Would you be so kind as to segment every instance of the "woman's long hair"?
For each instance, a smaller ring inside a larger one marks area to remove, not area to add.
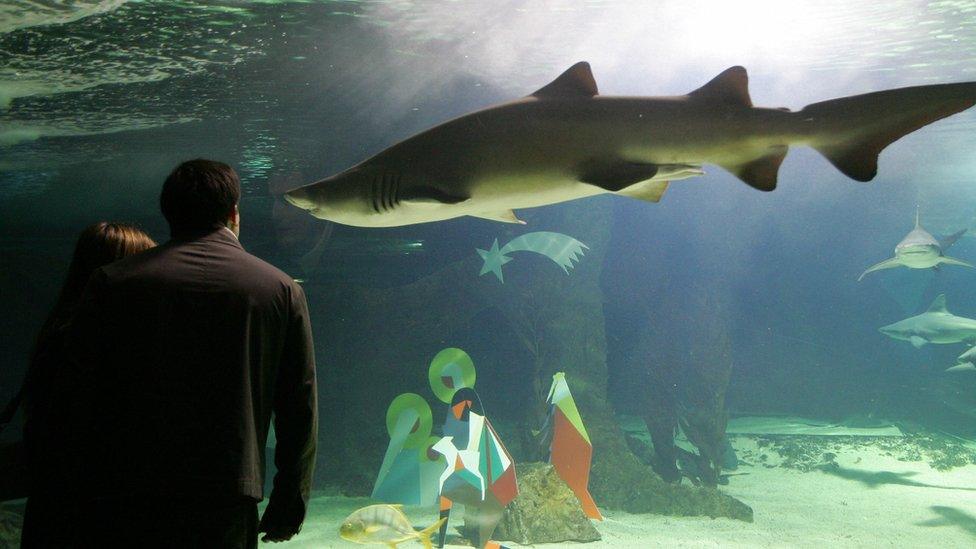
[[[84,229],[77,240],[66,278],[54,307],[48,316],[38,337],[38,344],[42,343],[50,331],[62,328],[71,317],[79,304],[86,285],[94,271],[105,265],[155,246],[156,244],[146,233],[131,225],[111,222],[99,222]]]
[[[146,233],[128,224],[108,222],[99,222],[84,229],[77,240],[66,278],[56,302],[39,332],[30,356],[30,361],[22,395],[29,400],[33,400],[33,395],[27,396],[39,389],[38,384],[44,384],[49,374],[43,365],[45,361],[44,356],[50,346],[51,338],[65,327],[71,319],[81,300],[83,292],[89,279],[96,269],[123,258],[148,249],[157,245]]]

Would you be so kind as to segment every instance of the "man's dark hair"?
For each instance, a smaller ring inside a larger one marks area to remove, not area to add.
[[[215,161],[203,159],[197,159],[184,162],[175,168],[165,180],[160,197],[161,211],[169,223],[172,234],[201,231],[218,227],[225,222],[240,198],[240,181],[237,174],[229,165]]]

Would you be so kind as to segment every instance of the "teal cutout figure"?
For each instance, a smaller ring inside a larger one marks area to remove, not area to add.
[[[513,259],[505,254],[520,251],[527,251],[537,253],[549,258],[562,268],[567,273],[575,266],[574,262],[578,262],[587,246],[574,238],[560,233],[541,231],[522,235],[514,239],[500,249],[496,238],[489,250],[476,249],[484,263],[478,276],[482,276],[489,272],[493,272],[500,282],[504,283],[501,266]]]
[[[405,504],[421,505],[436,503],[439,491],[438,479],[447,464],[429,450],[440,438],[431,436],[432,416],[430,407],[422,397],[413,393],[406,393],[394,398],[387,411],[387,431],[390,436],[390,443],[378,474],[371,497],[381,501]]]

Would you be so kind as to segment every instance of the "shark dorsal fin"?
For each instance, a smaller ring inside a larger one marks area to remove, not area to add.
[[[919,207],[917,204],[916,209],[915,223],[915,227],[917,230],[920,226],[920,222]]]
[[[597,86],[588,62],[582,61],[575,64],[550,83],[530,95],[539,98],[582,97],[592,97],[598,94]]]
[[[945,294],[939,294],[932,303],[926,312],[931,313],[948,313],[946,306],[946,301]]]
[[[688,94],[691,98],[739,106],[751,107],[752,103],[748,89],[748,77],[746,69],[740,66],[734,66],[724,71],[700,88]]]

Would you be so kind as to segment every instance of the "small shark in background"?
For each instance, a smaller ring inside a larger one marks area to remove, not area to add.
[[[973,346],[956,358],[956,364],[944,371],[948,372],[976,371],[976,346]]]
[[[527,97],[464,115],[407,138],[359,164],[323,180],[287,192],[284,199],[316,217],[361,227],[391,227],[470,216],[511,223],[521,223],[512,209],[537,207],[605,193],[624,195],[650,202],[659,202],[670,182],[700,175],[704,164],[717,164],[757,190],[770,191],[776,187],[778,170],[791,144],[813,146],[846,175],[861,182],[875,178],[879,153],[888,145],[912,131],[976,105],[976,82],[930,85],[888,90],[814,103],[797,112],[752,106],[746,70],[738,66],[726,70],[702,87],[686,95],[670,97],[616,97],[599,95],[589,64],[580,61],[550,83]]]
[[[965,342],[971,345],[976,344],[976,320],[957,316],[947,312],[945,294],[940,294],[932,303],[928,309],[923,313],[883,327],[878,329],[884,334],[894,339],[909,341],[914,347],[919,348],[928,343],[943,344]]]
[[[896,245],[894,257],[871,266],[858,277],[859,282],[868,274],[875,271],[903,266],[914,269],[933,268],[941,264],[959,265],[971,268],[975,266],[964,261],[943,255],[945,251],[963,235],[967,229],[959,231],[941,240],[937,240],[920,225],[918,209],[916,210],[915,223],[915,228]]]
[[[945,370],[947,372],[951,372],[976,371],[976,366],[971,362],[962,362],[954,365]]]

